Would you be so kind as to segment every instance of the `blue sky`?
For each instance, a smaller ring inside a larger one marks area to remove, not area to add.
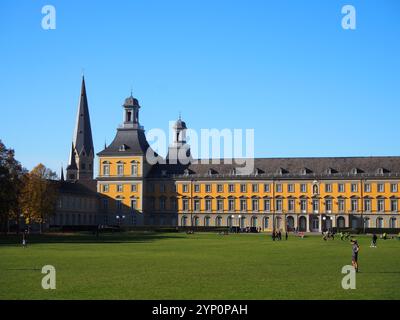
[[[261,157],[400,155],[400,111],[400,2],[396,0],[326,1],[294,0],[272,1],[174,1],[55,1],[29,1],[1,0],[0,5],[0,106],[1,110],[0,137],[7,146],[15,148],[18,159],[29,169],[40,162],[58,171],[62,162],[67,163],[79,96],[81,71],[84,67],[96,153],[101,150],[105,140],[111,141],[122,118],[121,104],[133,85],[134,96],[141,102],[141,122],[147,130],[153,128],[168,129],[168,121],[176,119],[180,110],[184,119],[191,128],[255,128],[255,156]],[[341,7],[350,3],[357,9],[357,30],[343,30],[341,26]],[[57,30],[41,29],[42,7],[47,4],[55,5],[57,14]]]

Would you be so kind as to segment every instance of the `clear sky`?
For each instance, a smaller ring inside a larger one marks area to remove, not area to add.
[[[400,155],[400,0],[345,0],[216,1],[160,0],[67,1],[49,0],[44,1],[0,0],[0,137],[6,145],[15,149],[17,158],[29,169],[41,162],[58,172],[61,163],[67,164],[78,103],[82,68],[85,75],[95,148],[96,152],[113,139],[116,128],[122,120],[121,105],[133,86],[133,94],[141,103],[141,124],[147,128],[168,128],[168,121],[178,118],[179,110],[190,128],[255,128],[255,156],[261,157]],[[48,3],[56,7],[56,30],[42,30],[42,7]],[[356,30],[343,30],[341,7],[351,3],[356,9]]]

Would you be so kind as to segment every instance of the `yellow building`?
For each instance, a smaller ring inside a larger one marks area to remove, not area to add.
[[[253,227],[263,231],[270,231],[274,229],[307,231],[320,231],[335,227],[374,228],[399,228],[398,208],[400,173],[400,157],[341,157],[319,158],[264,158],[254,159],[254,169],[251,174],[241,175],[231,161],[221,160],[219,164],[212,163],[204,164],[190,158],[190,150],[185,140],[186,124],[180,118],[175,125],[175,139],[165,160],[158,156],[158,163],[148,161],[148,155],[154,153],[150,148],[139,120],[139,101],[130,95],[123,105],[123,124],[119,127],[113,142],[98,154],[99,173],[97,179],[97,190],[100,199],[98,216],[102,223],[130,225],[194,226],[203,227],[228,226]],[[177,156],[182,151],[192,161],[182,165]],[[67,177],[72,174],[79,178],[80,167],[74,171],[67,173]],[[80,162],[79,156],[73,161]]]

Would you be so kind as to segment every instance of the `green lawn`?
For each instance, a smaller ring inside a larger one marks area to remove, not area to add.
[[[348,241],[337,240],[325,242],[318,236],[309,236],[304,239],[290,237],[288,241],[273,242],[270,236],[257,234],[244,234],[223,236],[211,233],[190,235],[174,233],[168,234],[130,234],[102,235],[99,241],[90,235],[44,236],[40,238],[32,238],[30,246],[24,249],[11,238],[0,237],[0,299],[241,299],[400,299],[400,240],[378,240],[378,249],[369,248],[370,237],[360,237],[360,272],[357,276],[357,290],[345,290],[341,289],[341,267],[351,262],[351,247]],[[57,290],[43,290],[41,286],[41,268],[45,265],[54,265],[57,272]]]

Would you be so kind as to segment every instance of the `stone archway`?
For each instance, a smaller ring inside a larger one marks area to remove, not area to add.
[[[306,232],[307,230],[307,220],[305,216],[300,216],[299,219],[299,223],[298,230],[302,232]]]
[[[288,216],[287,219],[286,223],[287,227],[287,231],[293,231],[295,227],[295,221],[293,217],[292,216]]]

